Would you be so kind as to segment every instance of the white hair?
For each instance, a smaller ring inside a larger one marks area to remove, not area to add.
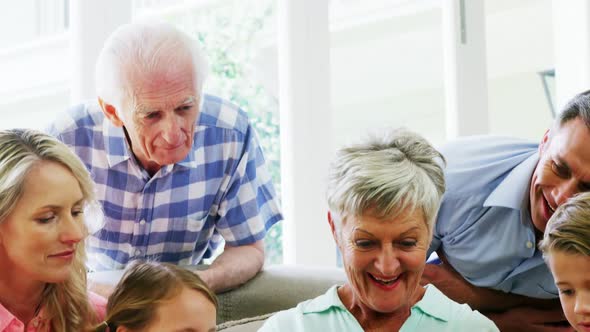
[[[194,39],[167,23],[150,21],[151,22],[139,22],[122,25],[113,32],[106,41],[98,57],[95,72],[97,95],[107,103],[114,105],[119,110],[127,106],[133,96],[133,75],[151,71],[158,68],[173,68],[191,63],[194,71],[193,75],[199,100],[202,104],[203,86],[209,71],[208,63]]]
[[[330,168],[327,197],[329,207],[338,228],[342,217],[370,215],[379,218],[391,217],[408,210],[421,209],[426,220],[428,229],[431,234],[445,187],[443,167],[445,162],[443,156],[423,138],[419,135],[403,129],[397,129],[385,132],[379,135],[372,135],[360,143],[340,149]]]

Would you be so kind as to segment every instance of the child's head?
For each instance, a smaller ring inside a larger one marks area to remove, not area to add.
[[[107,331],[106,326],[112,332],[141,331],[195,331],[204,332],[215,331],[217,299],[214,294],[195,273],[172,264],[152,262],[143,262],[133,266],[125,273],[108,300],[107,313],[103,329],[97,331]]]
[[[554,277],[556,285],[559,290],[559,295],[563,310],[570,324],[577,330],[585,331],[584,326],[590,330],[590,193],[582,193],[571,198],[564,204],[558,208],[549,221],[545,231],[543,240],[539,243],[539,247],[542,251],[546,261]]]

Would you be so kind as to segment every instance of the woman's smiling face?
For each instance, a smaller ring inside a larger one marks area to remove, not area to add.
[[[410,212],[406,212],[391,218],[380,219],[371,216],[349,217],[343,220],[339,228],[334,228],[333,232],[342,255],[344,265],[353,293],[353,304],[381,313],[390,313],[410,307],[413,303],[425,265],[427,251],[430,244],[430,235],[421,209],[416,209]]]

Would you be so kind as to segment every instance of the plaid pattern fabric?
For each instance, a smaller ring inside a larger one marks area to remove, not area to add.
[[[131,259],[147,259],[184,264],[198,264],[224,241],[231,246],[251,244],[263,238],[267,230],[282,218],[271,179],[265,168],[263,154],[255,134],[244,111],[219,98],[206,95],[197,121],[192,152],[181,162],[163,167],[151,178],[131,154],[123,129],[114,127],[96,104],[82,104],[71,109],[49,128],[49,132],[71,147],[89,169],[96,184],[97,196],[104,210],[104,227],[88,239],[89,268],[98,270],[123,268]]]

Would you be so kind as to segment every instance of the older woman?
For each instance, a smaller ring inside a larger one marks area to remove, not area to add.
[[[86,286],[85,251],[84,241],[87,231],[84,214],[93,203],[93,183],[84,165],[64,144],[49,136],[34,131],[20,130],[0,131],[0,331],[52,331],[57,332],[84,331],[104,317],[106,301],[96,295],[87,293]]]
[[[341,252],[348,282],[342,286],[330,288],[324,295],[301,303],[295,308],[276,314],[267,321],[260,331],[490,331],[498,331],[494,324],[484,316],[465,305],[461,305],[450,300],[432,285],[420,286],[421,277],[425,264],[427,250],[431,241],[434,220],[444,191],[443,158],[425,139],[411,132],[396,129],[357,145],[341,149],[331,168],[327,194],[329,208],[328,221],[335,241]]]

